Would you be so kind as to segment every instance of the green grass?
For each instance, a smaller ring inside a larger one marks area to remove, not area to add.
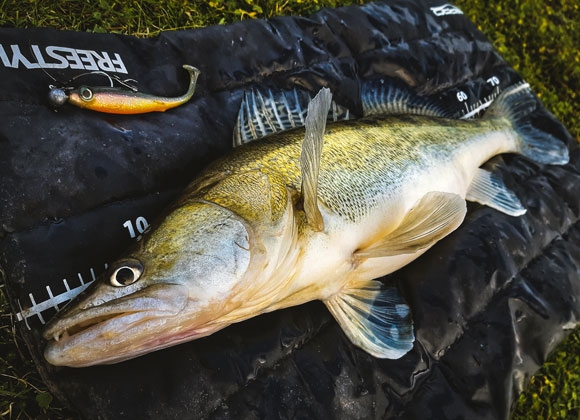
[[[526,391],[520,395],[512,415],[512,420],[525,420],[529,419],[540,420],[580,420],[580,330],[577,329],[556,349],[539,371],[532,378]]]
[[[13,420],[25,420],[29,419],[42,420],[54,420],[75,419],[74,414],[67,411],[54,401],[52,396],[47,390],[36,371],[33,363],[24,344],[15,333],[13,316],[11,315],[8,303],[3,288],[0,294],[0,419]]]
[[[210,25],[223,24],[250,18],[267,18],[272,16],[297,14],[302,15],[313,13],[323,7],[333,7],[364,3],[363,1],[303,0],[294,1],[250,0],[241,1],[233,0],[217,1],[185,0],[181,1],[173,0],[160,2],[155,0],[126,1],[104,0],[89,1],[85,0],[20,1],[14,0],[0,0],[0,9],[3,13],[0,17],[0,25],[24,28],[31,27],[50,27],[60,29],[99,32],[109,32],[145,36],[154,35],[160,31],[197,28]]]
[[[504,58],[529,82],[548,108],[558,117],[576,138],[580,138],[580,116],[577,103],[580,83],[580,7],[577,0],[498,0],[490,4],[476,0],[457,0],[456,4],[467,14],[492,41]],[[359,1],[333,1],[327,0],[279,1],[267,0],[223,1],[175,0],[163,2],[156,0],[50,0],[0,0],[0,26],[24,28],[33,27],[49,27],[66,30],[121,33],[142,36],[152,36],[163,30],[189,29],[253,18],[265,18],[277,15],[306,15],[321,8],[363,3]],[[0,292],[0,419],[44,419],[59,420],[76,418],[52,399],[36,373],[24,346],[14,334],[12,317],[5,297]],[[542,368],[532,379],[526,392],[519,397],[512,420],[535,419],[580,419],[580,329],[576,329],[556,350]]]

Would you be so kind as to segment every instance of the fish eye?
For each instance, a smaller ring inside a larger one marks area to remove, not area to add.
[[[81,99],[85,101],[90,101],[92,98],[93,100],[93,91],[89,88],[85,86],[83,86],[79,88],[79,95]]]
[[[116,269],[112,273],[110,277],[110,282],[112,286],[118,287],[122,287],[130,285],[136,282],[141,276],[143,272],[143,267],[140,262],[135,260],[126,261],[120,262]]]

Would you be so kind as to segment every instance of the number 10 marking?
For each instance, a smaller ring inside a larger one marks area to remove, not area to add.
[[[123,227],[127,228],[129,232],[130,238],[136,238],[137,236],[136,230],[140,234],[144,233],[148,226],[149,226],[147,221],[144,217],[140,216],[135,220],[135,225],[132,220],[127,220],[123,225]]]

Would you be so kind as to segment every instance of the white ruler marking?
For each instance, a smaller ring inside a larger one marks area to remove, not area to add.
[[[58,311],[60,310],[59,305],[71,300],[77,296],[96,280],[96,276],[92,267],[90,270],[92,280],[86,283],[80,273],[78,273],[78,277],[82,285],[72,288],[71,289],[66,279],[62,280],[65,287],[66,291],[60,294],[54,295],[49,285],[46,288],[49,298],[41,302],[37,303],[32,293],[29,293],[29,298],[32,304],[29,308],[22,309],[21,301],[17,300],[20,311],[16,315],[16,319],[19,321],[25,321],[26,325],[29,330],[31,329],[26,319],[37,316],[41,323],[45,325],[46,321],[41,313],[47,310],[53,308]],[[105,264],[105,271],[107,268],[107,264]]]

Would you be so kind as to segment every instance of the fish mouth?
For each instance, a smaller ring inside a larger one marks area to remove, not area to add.
[[[185,285],[159,285],[152,286],[135,293],[94,306],[89,306],[83,301],[60,314],[46,326],[42,336],[48,342],[44,355],[46,360],[51,364],[78,367],[104,363],[116,363],[133,357],[137,353],[143,353],[140,349],[153,337],[163,335],[163,326],[168,324],[172,318],[177,318],[188,304],[188,294]]]
[[[139,313],[140,312],[121,312],[117,313],[112,313],[107,315],[95,316],[68,326],[56,324],[54,328],[48,329],[46,331],[43,335],[46,341],[54,340],[55,342],[59,342],[62,340],[69,340],[73,337],[83,333],[88,332],[93,328],[103,327],[107,321],[117,318],[117,319],[122,318],[128,315]],[[153,316],[149,316],[150,319]]]

